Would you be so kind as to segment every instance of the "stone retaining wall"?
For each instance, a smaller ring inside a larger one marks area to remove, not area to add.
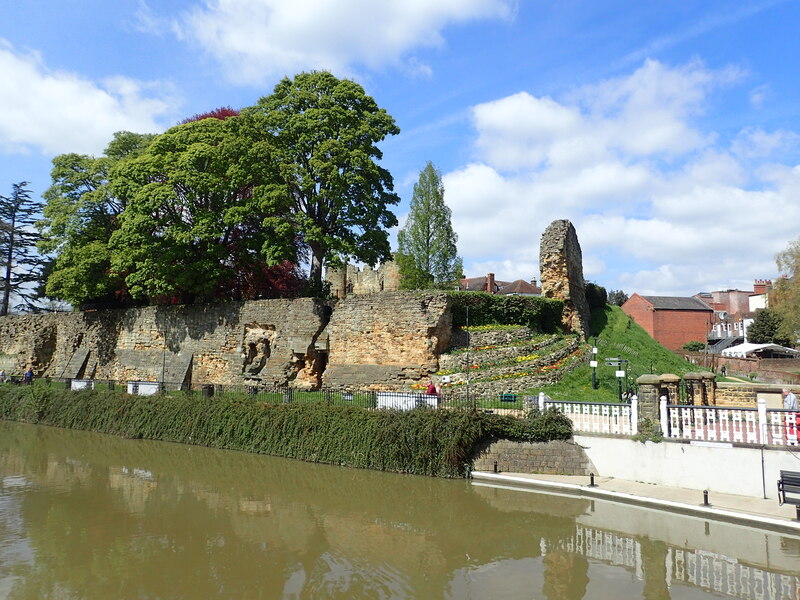
[[[473,348],[487,346],[499,346],[508,345],[520,340],[530,340],[539,333],[525,326],[519,326],[520,327],[482,330],[473,330],[471,331],[459,328],[453,330],[447,350],[448,351],[463,349],[468,347]]]
[[[431,376],[439,369],[438,357],[449,345],[452,328],[452,317],[449,297],[444,293],[385,292],[378,294],[349,296],[336,304],[331,320],[326,330],[330,349],[327,368],[323,377],[324,384],[329,387],[342,387],[358,389],[400,389]]]
[[[498,470],[502,472],[579,475],[587,475],[598,472],[582,447],[572,441],[556,441],[536,443],[518,442],[498,440],[481,449],[474,458],[474,471],[492,471],[496,460]]]

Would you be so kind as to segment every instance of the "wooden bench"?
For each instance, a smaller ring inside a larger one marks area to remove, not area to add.
[[[800,521],[800,472],[780,470],[780,478],[777,483],[778,489],[779,505],[791,504],[796,506],[797,512],[797,520]]]

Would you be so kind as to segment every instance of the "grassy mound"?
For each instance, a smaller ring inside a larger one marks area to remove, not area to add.
[[[533,389],[529,393],[544,392],[555,399],[583,401],[608,402],[617,402],[619,385],[615,374],[617,367],[605,366],[605,360],[612,357],[629,360],[623,367],[627,374],[622,386],[632,385],[640,375],[651,373],[658,374],[670,373],[681,376],[685,373],[698,370],[697,366],[686,361],[657,342],[617,306],[606,305],[603,309],[595,309],[592,314],[591,331],[593,337],[587,346],[587,358],[593,341],[598,349],[597,360],[599,365],[596,370],[598,389],[591,389],[592,370],[587,360],[564,374],[557,384]]]

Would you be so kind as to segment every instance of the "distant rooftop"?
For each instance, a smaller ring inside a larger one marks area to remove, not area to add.
[[[685,310],[706,311],[713,312],[713,309],[707,304],[698,298],[692,297],[653,296],[641,296],[653,305],[655,309],[664,310]]]

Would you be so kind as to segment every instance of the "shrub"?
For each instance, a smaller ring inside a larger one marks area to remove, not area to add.
[[[479,292],[448,292],[452,302],[453,325],[462,327],[467,325],[467,311],[469,326],[494,325],[517,325],[526,326],[535,331],[544,332],[555,332],[560,330],[563,307],[563,301],[539,297],[513,296],[502,296]]]
[[[693,340],[686,343],[681,348],[688,351],[701,351],[705,349],[705,345],[702,341]]]
[[[607,303],[608,298],[607,293],[605,288],[595,283],[589,282],[585,282],[585,294],[588,306],[590,310],[598,308],[604,308]]]

